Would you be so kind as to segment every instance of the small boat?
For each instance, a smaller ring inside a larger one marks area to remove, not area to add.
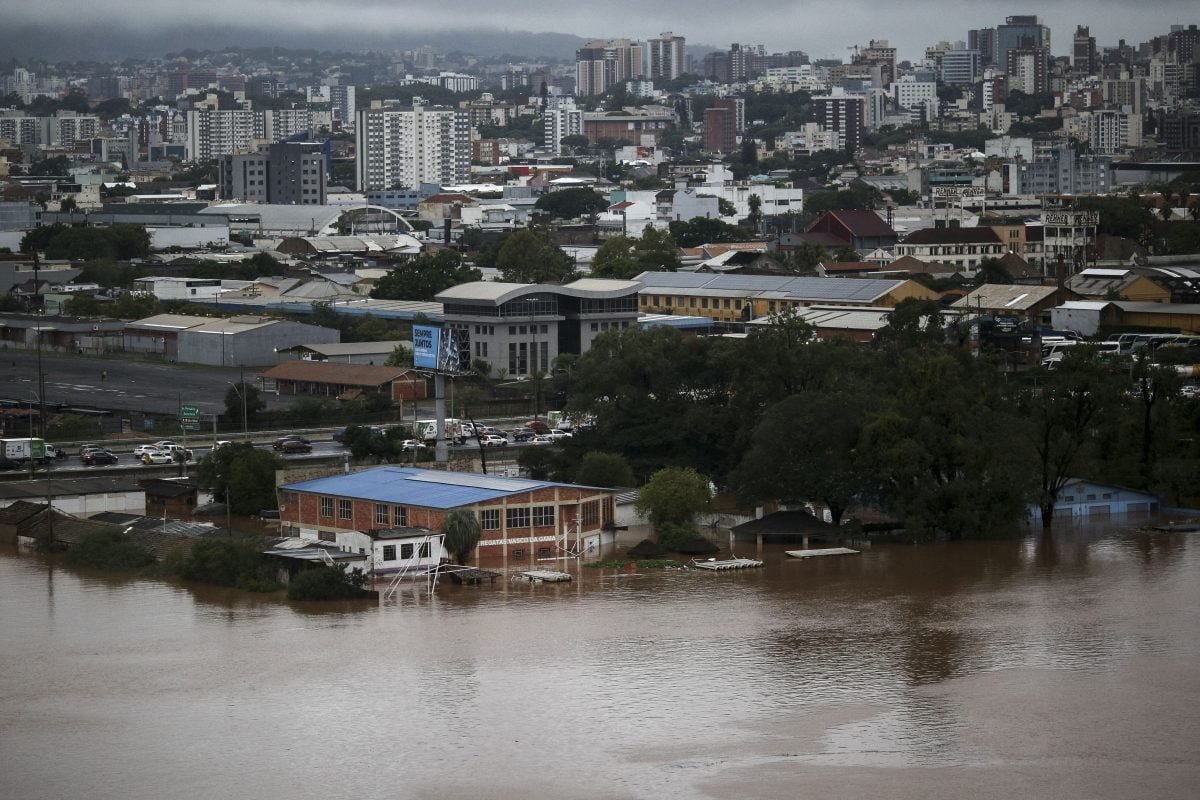
[[[837,547],[835,548],[824,548],[784,551],[788,557],[804,559],[825,556],[846,555],[859,554],[861,551],[843,547]]]
[[[728,559],[718,560],[714,558],[703,560],[692,559],[691,564],[696,568],[714,571],[741,569],[761,567],[764,563],[760,560],[736,557]]]

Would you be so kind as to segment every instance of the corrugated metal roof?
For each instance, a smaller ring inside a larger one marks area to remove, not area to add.
[[[501,477],[474,473],[449,472],[390,466],[353,473],[326,477],[283,486],[282,490],[346,497],[382,503],[419,506],[428,508],[449,509],[498,499],[524,492],[553,487],[590,488],[544,481]]]
[[[834,302],[871,302],[904,284],[905,280],[848,278],[738,275],[679,272],[645,272],[636,277],[643,285],[643,292],[670,294],[672,290],[693,290],[686,293],[697,293],[696,290],[708,290],[715,294],[728,295],[742,293],[765,296],[773,292],[777,298]]]

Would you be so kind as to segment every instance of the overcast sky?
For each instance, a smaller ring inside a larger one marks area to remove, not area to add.
[[[1076,25],[1088,25],[1102,47],[1121,38],[1136,43],[1168,30],[1170,25],[1200,23],[1200,11],[1195,0],[1048,0],[1042,4],[953,0],[903,2],[872,0],[607,0],[603,2],[565,2],[561,0],[445,0],[441,2],[392,0],[59,0],[0,0],[0,25],[4,28],[78,31],[84,25],[91,36],[103,37],[107,25],[126,35],[136,31],[151,38],[168,30],[198,26],[243,27],[257,32],[260,43],[285,45],[289,30],[310,35],[332,29],[343,35],[360,31],[376,36],[384,31],[443,30],[465,25],[537,32],[571,33],[580,36],[646,38],[670,30],[691,42],[725,46],[734,41],[765,45],[771,51],[802,49],[814,57],[847,57],[847,46],[874,38],[891,40],[902,60],[919,58],[925,46],[941,40],[965,40],[968,28],[998,25],[1006,15],[1038,13],[1051,28],[1054,54],[1067,54]],[[71,35],[58,52],[40,54],[50,60],[71,60]]]

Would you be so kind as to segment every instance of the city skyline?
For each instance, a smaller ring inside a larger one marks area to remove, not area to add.
[[[519,38],[523,33],[647,39],[669,30],[687,38],[689,45],[725,47],[732,42],[764,45],[769,51],[803,50],[814,58],[848,58],[848,49],[872,39],[887,39],[898,49],[900,60],[919,60],[926,46],[942,41],[966,40],[967,29],[999,25],[1008,14],[1035,14],[1054,31],[1052,53],[1067,55],[1075,25],[1088,25],[1102,48],[1123,39],[1133,44],[1167,32],[1172,24],[1196,23],[1195,5],[1179,0],[1158,0],[1140,5],[1135,16],[1117,1],[983,4],[934,0],[916,5],[884,7],[861,0],[838,3],[835,14],[827,4],[761,0],[740,4],[733,19],[728,4],[707,0],[684,3],[672,0],[651,4],[615,0],[602,13],[570,3],[548,12],[546,4],[519,1],[502,7],[468,0],[450,10],[388,0],[362,0],[349,15],[346,5],[325,0],[266,0],[255,5],[254,17],[246,17],[244,5],[222,0],[198,4],[167,0],[96,0],[81,8],[78,3],[56,0],[35,6],[0,0],[0,15],[7,22],[0,34],[0,48],[19,58],[41,57],[52,61],[99,57],[92,52],[130,50],[130,55],[160,55],[192,40],[198,50],[230,45],[274,45],[354,49],[354,41],[362,41],[362,49],[381,49],[391,37],[406,43],[419,36],[452,34],[468,19],[473,33],[491,29]],[[47,52],[60,36],[63,44]]]

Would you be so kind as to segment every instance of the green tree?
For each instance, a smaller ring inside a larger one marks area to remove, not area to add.
[[[1001,393],[997,373],[965,353],[941,348],[897,353],[890,368],[885,361],[875,375],[878,391],[886,402],[866,419],[858,450],[874,486],[870,495],[911,529],[945,533],[958,539],[1014,522],[1023,515],[1030,492],[1027,470],[1028,459],[1013,432],[1021,428],[1021,419],[1011,412]]]
[[[91,532],[85,535],[81,541],[68,549],[64,559],[67,566],[109,570],[136,570],[156,562],[153,553],[118,529]]]
[[[203,488],[212,492],[216,501],[229,503],[233,513],[240,515],[253,515],[264,509],[273,509],[277,507],[275,472],[284,467],[284,462],[268,450],[254,448],[251,443],[244,442],[227,445],[214,449],[198,462],[195,473],[198,484]]]
[[[946,341],[945,324],[942,314],[943,308],[937,301],[908,298],[899,303],[888,317],[888,323],[876,334],[875,343],[880,346],[892,345],[900,349],[942,344]]]
[[[748,199],[749,213],[747,220],[750,226],[756,233],[761,231],[761,226],[763,218],[762,209],[762,199],[756,194],[751,194]]]
[[[822,502],[828,507],[834,525],[839,525],[844,512],[868,487],[868,476],[857,451],[868,395],[853,392],[834,391],[830,392],[806,392],[788,397],[768,410],[754,430],[752,446],[746,454],[738,470],[738,494],[751,506],[762,500],[808,500]]]
[[[262,553],[267,543],[261,538],[256,536],[230,538],[206,538],[196,541],[183,559],[175,567],[182,578],[194,581],[238,588],[249,591],[273,591],[279,587],[274,577],[275,568]]]
[[[243,381],[237,384],[232,384],[226,392],[224,418],[239,427],[245,427],[254,422],[259,414],[266,409],[266,402],[262,399],[259,390],[251,384]]]
[[[503,281],[518,283],[546,283],[551,284],[568,282],[576,275],[574,262],[553,240],[549,232],[542,229],[528,228],[516,232],[506,237],[495,258],[495,264]]]
[[[589,218],[605,210],[609,205],[607,199],[589,187],[564,189],[553,191],[540,197],[535,204],[536,209],[557,219]]]
[[[583,457],[575,476],[575,482],[581,485],[603,487],[630,487],[634,482],[632,471],[626,459],[619,454],[596,451],[590,451]]]
[[[1088,464],[1089,446],[1104,425],[1106,417],[1118,403],[1116,376],[1111,366],[1100,361],[1092,348],[1075,347],[1069,349],[1055,370],[1043,372],[1040,385],[1025,390],[1018,397],[1020,414],[1027,423],[1022,429],[1028,438],[1037,475],[1037,498],[1043,530],[1049,530],[1053,523],[1053,510],[1062,489],[1071,478],[1085,473]]]
[[[1014,280],[1001,260],[993,257],[988,257],[981,260],[974,278],[975,285],[979,286],[987,284],[1013,284]]]
[[[708,507],[711,499],[709,480],[692,468],[668,467],[654,473],[638,493],[635,505],[637,512],[647,518],[658,534],[660,544],[668,545],[680,543],[663,541],[664,532],[678,533],[689,532],[696,516]]]
[[[67,156],[60,155],[33,162],[27,170],[27,174],[31,176],[64,176],[68,175],[71,162]]]
[[[480,537],[480,524],[474,513],[468,509],[459,508],[451,510],[446,516],[443,525],[442,531],[446,548],[460,565],[466,564],[472,552],[478,544]]]
[[[632,279],[643,272],[654,271],[676,271],[681,264],[677,247],[668,232],[647,228],[640,239],[618,236],[607,240],[598,250],[592,261],[591,270],[592,277],[614,279]]]
[[[361,569],[347,569],[345,565],[319,565],[300,572],[288,583],[287,596],[289,600],[310,601],[327,601],[358,598],[362,596],[368,579]]]
[[[452,286],[482,280],[482,273],[477,269],[465,263],[458,252],[447,249],[442,249],[433,254],[425,253],[411,260],[400,263],[379,280],[370,295],[377,299],[432,301],[437,294]]]
[[[682,248],[698,247],[705,244],[748,241],[750,237],[741,229],[717,219],[699,217],[686,221],[673,221],[669,223],[669,230],[677,245]]]

